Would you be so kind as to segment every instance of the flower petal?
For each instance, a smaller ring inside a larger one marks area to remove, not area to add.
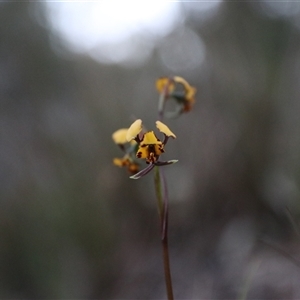
[[[113,164],[119,167],[122,167],[127,165],[127,161],[123,158],[114,158],[113,160]]]
[[[185,97],[186,101],[189,101],[194,102],[194,97],[196,93],[196,88],[192,87],[185,79],[179,76],[174,76],[174,78],[173,78],[176,83],[178,83],[182,84],[184,88],[186,93]]]
[[[156,136],[153,131],[148,131],[150,132],[145,133],[142,141],[142,144],[150,145],[150,144],[154,145],[155,144],[159,144],[159,145],[163,143],[156,137]]]
[[[168,90],[167,92],[169,93],[173,91],[175,87],[172,79],[171,79],[167,77],[160,77],[156,82],[156,88],[159,92],[160,93],[164,92],[164,91],[167,86]]]
[[[131,179],[138,179],[144,176],[150,172],[154,167],[156,165],[152,164],[149,164],[148,166],[139,172],[134,175],[130,176]]]
[[[155,165],[158,166],[163,166],[173,164],[178,162],[178,160],[169,160],[167,161],[159,161],[155,162]]]
[[[148,147],[144,146],[145,147],[139,147],[136,153],[136,157],[143,159],[144,159],[148,158],[149,154],[149,150]]]
[[[127,169],[130,174],[134,174],[138,172],[139,170],[139,164],[135,163],[128,155],[126,155],[122,158],[114,158],[113,160],[113,164],[119,167],[127,167]]]
[[[128,142],[136,138],[138,135],[142,130],[142,120],[140,119],[138,119],[130,126],[127,132],[126,138]]]
[[[159,121],[156,121],[156,126],[159,130],[159,131],[163,133],[167,136],[169,137],[176,138],[176,135],[163,123]]]
[[[129,128],[123,128],[121,129],[120,129],[116,131],[112,134],[112,137],[113,141],[117,144],[124,144],[128,142],[126,138],[127,133],[128,129]]]

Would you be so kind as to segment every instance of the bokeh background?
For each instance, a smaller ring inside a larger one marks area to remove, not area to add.
[[[155,89],[155,81],[159,76],[180,75],[198,89],[194,110],[166,123],[178,137],[167,144],[166,159],[179,159],[179,163],[165,168],[170,196],[169,240],[175,299],[300,299],[300,238],[299,234],[300,200],[299,188],[300,176],[300,4],[295,2],[271,2],[267,1],[233,2],[220,0],[209,2],[90,2],[0,2],[0,171],[0,298],[5,299],[162,299],[166,298],[163,274],[158,221],[152,174],[137,181],[130,180],[126,171],[112,165],[112,158],[122,156],[120,149],[112,143],[111,134],[117,129],[129,126],[135,118],[141,118],[148,128],[152,128],[157,118],[158,95]]]

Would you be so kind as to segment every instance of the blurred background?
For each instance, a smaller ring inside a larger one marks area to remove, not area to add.
[[[170,195],[169,244],[175,299],[300,299],[300,237],[299,233],[300,201],[299,187],[300,181],[300,4],[295,2],[271,2],[267,1],[241,2],[220,1],[206,2],[105,1],[93,2],[8,2],[0,4],[0,93],[1,97],[0,126],[0,298],[63,299],[166,299],[163,273],[158,219],[152,173],[137,181],[129,179],[126,170],[113,166],[113,157],[122,157],[122,151],[112,142],[111,133],[120,128],[127,127],[137,118],[141,118],[147,128],[153,128],[157,117],[158,95],[154,87],[157,77],[175,75],[185,77],[198,91],[194,108],[191,112],[166,122],[178,138],[168,143],[164,159],[179,159],[179,163],[165,168]]]

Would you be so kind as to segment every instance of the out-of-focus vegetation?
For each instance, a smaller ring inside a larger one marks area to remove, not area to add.
[[[111,140],[111,133],[119,128],[129,126],[136,117],[151,125],[156,119],[158,97],[154,85],[156,78],[170,74],[184,76],[198,91],[196,105],[190,114],[168,122],[178,137],[166,154],[170,158],[179,158],[179,163],[166,169],[170,196],[170,250],[175,298],[186,299],[216,298],[235,299],[242,297],[261,299],[271,298],[300,299],[299,279],[300,238],[297,233],[300,210],[299,186],[300,180],[300,84],[300,7],[299,3],[231,2],[224,1],[209,19],[197,10],[198,3],[182,3],[181,9],[184,22],[162,41],[158,42],[150,60],[138,67],[99,64],[86,56],[72,54],[60,56],[51,47],[51,32],[47,25],[42,5],[35,3],[1,3],[0,8],[0,89],[1,99],[0,122],[0,242],[0,298],[113,299],[157,299],[165,296],[159,237],[159,227],[151,174],[138,181],[130,180],[126,171],[112,166],[112,159],[121,154]],[[202,59],[201,53],[192,54],[186,41],[205,47],[204,60],[197,66],[197,54]]]

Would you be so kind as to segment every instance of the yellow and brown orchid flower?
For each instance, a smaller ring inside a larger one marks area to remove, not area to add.
[[[161,161],[159,159],[160,155],[165,152],[164,147],[168,141],[169,137],[176,138],[175,134],[169,129],[166,125],[159,121],[156,122],[156,126],[160,132],[164,134],[163,142],[157,137],[153,131],[149,131],[145,133],[142,133],[142,120],[138,119],[131,125],[126,134],[127,140],[129,143],[133,140],[137,142],[138,148],[136,154],[136,158],[144,159],[149,166],[144,169],[131,177],[133,179],[137,179],[145,175],[151,171],[155,166],[160,166],[172,164],[177,162],[177,160]]]
[[[116,131],[112,134],[112,138],[114,142],[118,145],[125,154],[122,158],[114,158],[113,160],[113,164],[119,167],[126,167],[129,173],[131,174],[135,174],[139,171],[140,167],[138,163],[135,155],[138,144],[133,140],[130,142],[128,142],[126,137],[128,129],[129,128],[123,128]]]
[[[190,111],[195,103],[195,99],[196,89],[192,86],[183,78],[179,76],[172,77],[163,77],[159,78],[156,82],[156,87],[158,91],[162,96],[159,102],[159,111],[161,114],[164,108],[165,101],[169,99],[173,99],[177,102],[178,106],[175,110],[176,111],[167,113],[167,116],[175,117],[181,114],[181,113]]]

